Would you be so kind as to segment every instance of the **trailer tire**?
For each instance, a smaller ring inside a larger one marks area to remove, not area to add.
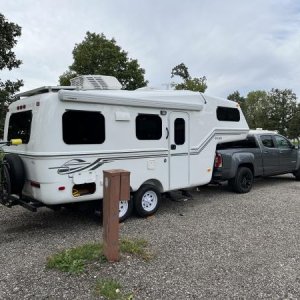
[[[253,183],[254,177],[252,171],[247,167],[239,167],[237,171],[236,175],[233,179],[229,180],[229,184],[236,193],[247,193],[251,190]]]
[[[124,221],[129,217],[131,216],[133,209],[133,202],[131,199],[127,201],[125,200],[120,200],[119,203],[119,222],[123,222]]]
[[[136,191],[133,198],[133,202],[136,213],[141,217],[146,217],[152,215],[158,210],[161,200],[161,194],[158,188],[153,185],[149,184],[144,184]]]
[[[10,177],[11,189],[11,193],[14,194],[20,194],[22,191],[25,181],[25,171],[23,163],[21,159],[18,155],[14,154],[10,153],[12,154],[7,154],[4,156],[4,160],[7,164],[9,176]]]
[[[1,170],[1,174],[0,193],[0,198],[1,196],[0,202],[5,205],[5,204],[9,203],[9,197],[11,193],[11,183],[8,169],[6,165],[3,165]]]

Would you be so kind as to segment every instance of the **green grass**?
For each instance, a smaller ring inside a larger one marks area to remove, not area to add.
[[[103,254],[103,244],[86,244],[75,248],[64,250],[47,258],[46,268],[53,269],[57,269],[64,272],[75,273],[80,273],[84,271],[87,264],[94,261],[104,262],[107,260]],[[146,248],[148,245],[147,241],[140,239],[122,239],[120,242],[120,252],[136,256],[148,261],[152,256]]]
[[[80,273],[84,271],[85,266],[86,262],[95,261],[105,261],[105,258],[103,254],[103,246],[100,244],[87,244],[78,247],[65,250],[59,253],[53,255],[47,258],[47,262],[46,267],[52,269],[57,269],[61,271],[73,273]]]
[[[106,279],[97,282],[95,290],[96,295],[99,295],[104,297],[109,300],[132,300],[133,298],[133,294],[125,294],[121,291],[122,287],[117,281],[110,279]]]
[[[122,241],[121,239],[120,248],[121,252],[124,253],[131,254],[140,257],[145,260],[147,261],[151,259],[152,257],[151,253],[148,251],[147,250],[148,243],[146,240],[142,239],[137,239],[133,240],[127,239],[123,239]]]

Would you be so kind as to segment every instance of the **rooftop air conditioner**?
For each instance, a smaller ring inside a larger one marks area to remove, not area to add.
[[[81,75],[74,78],[70,79],[71,85],[84,90],[96,89],[105,90],[120,90],[122,87],[121,83],[114,77],[113,76],[95,75]]]

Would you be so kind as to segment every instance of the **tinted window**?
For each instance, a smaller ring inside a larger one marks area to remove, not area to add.
[[[217,145],[217,148],[218,150],[232,148],[258,148],[257,144],[256,143],[255,138],[252,136],[248,136],[245,140],[241,140],[232,142],[222,143]]]
[[[183,145],[185,142],[185,120],[182,118],[177,118],[174,122],[174,140],[176,145]]]
[[[271,148],[275,148],[275,147],[272,136],[270,135],[264,135],[260,137],[263,145],[266,147]]]
[[[291,149],[292,147],[291,143],[286,139],[280,136],[275,136],[276,143],[278,148],[283,149]]]
[[[222,107],[218,107],[217,110],[217,119],[220,121],[231,121],[236,122],[240,121],[240,113],[238,109],[236,108]]]
[[[105,120],[103,115],[99,112],[79,111],[73,110],[69,110],[64,113],[62,118],[63,126],[63,139],[66,144],[100,144],[104,142],[105,138]]]
[[[149,114],[139,114],[136,118],[136,137],[140,140],[158,140],[161,138],[162,134],[162,121],[160,117],[161,116]]]
[[[30,111],[25,111],[23,112],[14,113],[10,116],[9,123],[8,132],[8,136],[7,138],[9,142],[9,140],[18,138],[22,139],[22,143],[26,144],[29,142],[30,138],[31,128],[32,116],[32,112]]]

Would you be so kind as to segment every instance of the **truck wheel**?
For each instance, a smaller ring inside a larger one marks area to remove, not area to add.
[[[300,181],[300,168],[299,166],[298,170],[293,173],[295,177],[296,181]]]
[[[14,154],[10,153],[12,154],[6,154],[4,158],[4,160],[7,164],[10,178],[11,186],[11,193],[14,194],[20,194],[22,191],[25,181],[25,172],[23,163],[21,159],[18,155]]]
[[[0,195],[1,199],[0,200],[2,203],[3,204],[7,204],[9,201],[9,197],[11,193],[11,183],[9,173],[6,165],[3,165],[1,171],[1,176],[0,191]]]
[[[122,200],[120,201],[119,202],[119,222],[123,222],[125,220],[131,215],[133,208],[133,202],[132,200],[126,201],[127,200]]]
[[[236,176],[233,179],[229,180],[229,184],[236,193],[247,193],[251,190],[253,183],[253,174],[251,170],[249,168],[245,167],[242,167],[238,168]]]
[[[138,215],[142,217],[146,217],[152,215],[158,210],[160,203],[161,199],[161,195],[159,191],[155,186],[147,184],[145,184],[140,187],[138,191],[134,194],[134,206],[136,211]]]

